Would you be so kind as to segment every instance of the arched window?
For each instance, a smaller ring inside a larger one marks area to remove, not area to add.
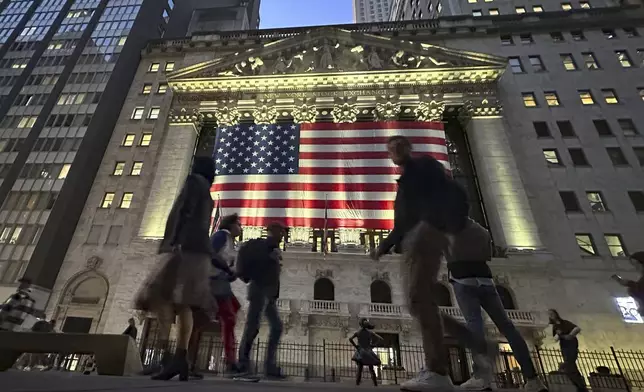
[[[371,299],[371,303],[379,303],[392,304],[392,297],[391,290],[388,284],[381,280],[375,280],[371,285],[370,289]]]
[[[334,290],[334,285],[330,279],[326,278],[320,278],[315,281],[314,286],[314,300],[335,301]]]
[[[451,307],[452,305],[451,295],[449,289],[444,285],[439,283],[438,285],[437,283],[435,290],[436,290],[435,297],[438,305],[440,306],[447,307]]]
[[[509,290],[503,286],[497,285],[496,288],[504,308],[504,309],[509,310],[517,309],[516,308],[513,298]]]

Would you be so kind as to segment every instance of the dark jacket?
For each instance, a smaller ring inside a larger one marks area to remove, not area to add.
[[[209,235],[213,205],[213,200],[210,194],[210,190],[214,177],[214,163],[209,163],[203,159],[195,159],[192,172],[188,177],[179,195],[172,208],[167,221],[164,236],[159,249],[159,253],[171,252],[178,244],[183,251],[190,252],[212,254],[212,248]],[[212,175],[211,169],[208,165],[212,165]]]
[[[126,329],[122,334],[123,335],[129,335],[132,339],[137,340],[138,330],[135,326],[129,325]]]
[[[489,231],[476,222],[468,218],[464,228],[457,234],[453,238],[447,258],[447,267],[449,272],[450,278],[458,279],[471,278],[492,278],[492,273],[486,262],[491,259],[492,253],[491,237]]]
[[[460,231],[465,224],[469,211],[469,205],[465,189],[448,175],[443,165],[435,159],[429,156],[412,157],[403,167],[403,172],[398,181],[398,189],[394,205],[394,228],[387,238],[381,243],[380,253],[386,253],[394,246],[399,247],[406,233],[421,221],[425,221],[440,230],[453,233]]]
[[[270,237],[265,240],[267,245],[267,251],[270,255],[261,267],[261,273],[258,274],[259,278],[251,280],[248,287],[248,295],[249,299],[260,293],[270,298],[278,298],[280,289],[281,259],[281,255],[279,249],[279,244]]]

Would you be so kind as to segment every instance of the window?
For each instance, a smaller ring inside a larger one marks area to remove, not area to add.
[[[573,164],[576,167],[581,167],[590,166],[590,165],[587,159],[583,150],[584,149],[578,148],[571,148],[568,150]]]
[[[476,0],[468,0],[468,3],[475,3],[478,1]]]
[[[135,176],[140,176],[142,171],[143,163],[144,162],[134,162],[132,167],[131,170],[130,175]]]
[[[526,13],[526,8],[521,6],[520,7],[516,7],[515,10],[517,14],[522,14]]]
[[[586,192],[587,199],[593,212],[604,212],[608,211],[602,196],[601,192],[594,191],[596,192]]]
[[[638,212],[644,212],[644,192],[640,191],[629,191],[628,194],[630,199],[637,213]]]
[[[554,43],[555,42],[563,42],[565,41],[562,33],[560,32],[551,32],[550,35]]]
[[[585,9],[590,9],[591,7],[589,2],[585,1],[580,1],[580,8]]]
[[[623,166],[628,165],[628,162],[621,149],[622,148],[616,147],[607,147],[606,150],[614,166]]]
[[[569,71],[574,71],[578,69],[573,57],[572,54],[561,54],[560,57],[561,59],[565,69]]]
[[[151,63],[148,69],[148,72],[158,72],[160,67],[160,64],[158,63]]]
[[[536,55],[538,56],[529,56],[529,60],[531,64],[532,68],[534,72],[545,72],[546,70],[544,65],[540,56]]]
[[[532,8],[533,12],[538,13],[542,12],[544,11],[542,6],[540,5],[534,5]]]
[[[633,121],[630,119],[618,119],[618,123],[623,132],[624,136],[635,136],[639,133],[638,132]]]
[[[627,52],[623,50],[615,51],[618,60],[623,68],[628,68],[633,67],[632,61],[631,60]]]
[[[578,199],[573,191],[560,191],[560,196],[566,212],[581,212],[581,208]]]
[[[529,33],[525,34],[521,34],[520,37],[520,42],[523,44],[530,44],[534,42],[532,35]]]
[[[106,244],[113,245],[118,245],[120,236],[122,231],[123,226],[119,226],[117,225],[115,226],[111,226],[109,230],[108,235],[106,242]]]
[[[575,234],[577,244],[583,255],[597,255],[596,248],[593,240],[590,234],[581,233],[579,234]]]
[[[603,89],[601,90],[605,103],[610,104],[615,104],[619,103],[618,97],[617,96],[615,90],[611,89]]]
[[[482,15],[482,11],[480,10],[473,10],[472,12],[472,16],[477,17],[483,16]]]
[[[523,101],[525,107],[537,107],[538,105],[534,93],[529,92],[531,93],[522,93]]]
[[[160,108],[158,107],[152,107],[148,115],[148,119],[150,119],[155,120],[159,118]]]
[[[123,175],[125,166],[125,162],[116,162],[114,168],[112,175],[117,176],[119,176]]]
[[[553,149],[544,149],[543,151],[544,157],[547,163],[552,166],[562,166],[562,165],[561,161],[557,152],[557,150]]]
[[[114,198],[115,194],[112,192],[109,192],[105,193],[101,203],[101,208],[109,208],[111,207],[114,200]]]
[[[142,107],[136,107],[133,111],[131,117],[132,120],[138,120],[142,119],[144,112],[144,108]]]
[[[133,145],[134,144],[135,136],[134,134],[126,134],[123,140],[122,146],[124,146],[128,147]]]
[[[513,73],[524,73],[524,70],[521,61],[519,57],[511,57],[507,60],[509,60],[509,64]]]
[[[142,94],[147,95],[151,93],[152,89],[152,84],[146,83],[143,85]]]
[[[513,39],[511,35],[502,35],[500,36],[501,44],[504,46],[514,45]]]
[[[612,257],[627,257],[628,254],[622,242],[621,236],[617,234],[605,234],[604,237],[606,242],[608,246],[609,251]]]
[[[546,122],[540,121],[536,122],[533,122],[533,125],[538,138],[546,138],[551,137],[551,134],[548,126]]]
[[[157,91],[157,94],[164,94],[166,93],[168,88],[168,84],[166,83],[159,83]]]
[[[165,72],[172,72],[175,68],[175,63],[173,62],[167,62],[165,66]]]
[[[87,244],[98,244],[101,234],[103,226],[101,225],[92,225],[86,241]]]
[[[133,196],[133,193],[126,192],[125,194],[124,192],[120,203],[119,208],[124,209],[128,209],[130,208]]]
[[[63,164],[57,178],[60,179],[66,179],[66,178],[68,175],[71,168],[71,164]]]
[[[575,137],[576,135],[573,127],[570,121],[557,121],[557,125],[559,129],[561,136],[565,138]]]
[[[569,3],[562,3],[561,6],[562,10],[567,11],[571,10],[572,9],[572,5]]]
[[[586,39],[585,35],[584,35],[583,31],[579,30],[575,30],[577,31],[571,31],[571,35],[574,41],[585,41]]]
[[[605,120],[593,120],[593,123],[596,129],[599,136],[613,136],[612,130],[611,129],[607,121]]]
[[[598,63],[593,53],[591,52],[583,52],[582,55],[586,69],[591,70],[599,69],[600,68]]]
[[[591,105],[595,104],[595,103],[594,99],[590,90],[578,90],[578,93],[582,104],[585,105]]]
[[[139,146],[149,146],[151,141],[152,135],[151,133],[143,133],[140,142]]]
[[[641,100],[644,101],[644,87],[640,87],[639,89],[638,87],[638,93]]]
[[[638,37],[639,35],[639,34],[636,28],[628,27],[624,27],[623,30],[625,34],[628,38]]]
[[[498,9],[494,8],[490,9],[489,10],[489,15],[495,16],[500,14]]]
[[[544,94],[547,105],[552,107],[555,106],[560,106],[557,93],[553,91],[549,91],[551,92],[544,92]]]
[[[17,128],[32,128],[34,125],[37,119],[38,118],[34,116],[31,116],[27,117],[21,117],[19,123],[18,122]]]
[[[644,166],[644,147],[634,147],[633,149],[636,156],[638,160],[640,166]]]
[[[124,36],[120,37],[120,38],[118,42],[118,46],[124,46],[127,40],[127,36]]]
[[[608,39],[613,39],[617,38],[617,36],[614,30],[612,29],[602,29],[602,32],[605,38]]]

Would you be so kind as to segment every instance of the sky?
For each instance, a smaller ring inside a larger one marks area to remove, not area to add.
[[[353,0],[261,0],[260,19],[261,17],[260,29],[322,25],[353,23]]]

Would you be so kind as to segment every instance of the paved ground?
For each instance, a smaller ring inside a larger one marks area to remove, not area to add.
[[[0,391],[5,392],[109,392],[115,391],[132,392],[144,392],[154,390],[161,392],[213,392],[217,391],[234,392],[319,392],[332,390],[336,392],[355,390],[400,391],[398,386],[381,386],[376,389],[372,386],[365,384],[359,387],[345,383],[316,383],[278,382],[261,381],[257,383],[245,383],[215,378],[182,383],[178,381],[162,382],[153,381],[143,377],[127,377],[85,376],[75,373],[61,373],[55,372],[49,373],[11,371],[0,373]]]

